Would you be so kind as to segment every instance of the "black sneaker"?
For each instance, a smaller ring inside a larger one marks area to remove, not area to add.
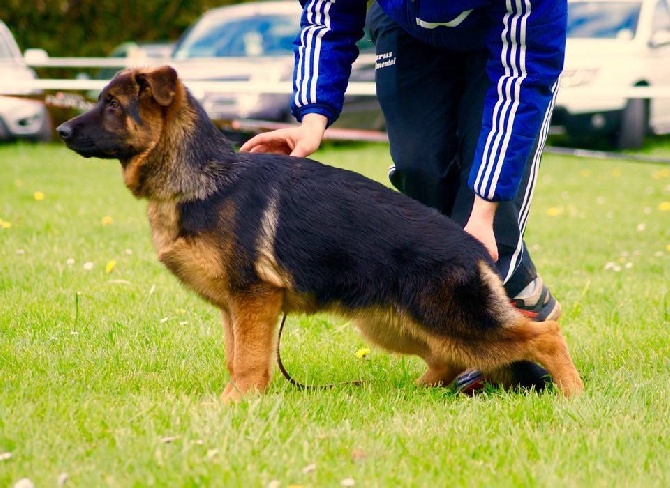
[[[486,384],[486,379],[480,371],[475,369],[469,369],[458,375],[455,381],[455,388],[456,392],[470,396],[472,396],[482,391]]]

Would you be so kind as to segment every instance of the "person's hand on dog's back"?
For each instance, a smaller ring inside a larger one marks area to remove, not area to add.
[[[310,155],[316,151],[319,147],[323,138],[327,123],[327,118],[321,115],[315,113],[311,113],[304,116],[300,126],[280,129],[273,131],[256,135],[241,146],[240,150],[243,152],[285,154],[298,157],[305,157]]]

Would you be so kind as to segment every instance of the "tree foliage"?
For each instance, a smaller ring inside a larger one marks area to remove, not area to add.
[[[214,7],[241,2],[233,0],[0,0],[0,17],[14,34],[21,49],[34,48],[43,48],[52,56],[105,56],[117,45],[126,41],[142,42],[176,40],[183,31],[206,10]]]

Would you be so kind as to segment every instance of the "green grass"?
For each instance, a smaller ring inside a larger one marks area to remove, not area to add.
[[[289,317],[282,347],[286,366],[298,380],[319,384],[365,378],[364,387],[340,386],[324,391],[299,392],[276,374],[267,395],[231,407],[217,401],[226,381],[220,321],[216,311],[185,290],[153,257],[144,202],[136,201],[123,186],[117,161],[84,160],[60,146],[0,145],[0,460],[0,486],[10,486],[25,476],[40,486],[55,486],[62,472],[69,476],[68,486],[338,486],[347,478],[364,487],[413,486],[670,486],[670,210],[670,166],[549,155],[545,157],[526,238],[544,278],[564,306],[563,328],[574,359],[586,382],[586,394],[569,402],[555,394],[516,394],[495,390],[476,398],[462,398],[445,389],[416,388],[412,383],[424,368],[417,359],[392,357],[374,349],[365,360],[355,356],[365,342],[338,317]],[[385,145],[333,145],[319,152],[319,160],[357,170],[384,182],[389,159]],[[660,144],[647,152],[669,155],[667,145]]]

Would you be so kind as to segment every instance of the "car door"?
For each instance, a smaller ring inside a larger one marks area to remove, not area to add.
[[[654,61],[650,79],[653,86],[667,88],[662,94],[654,99],[651,108],[651,125],[656,131],[665,133],[670,132],[670,8],[668,0],[658,0],[654,9],[649,46],[651,57]]]

